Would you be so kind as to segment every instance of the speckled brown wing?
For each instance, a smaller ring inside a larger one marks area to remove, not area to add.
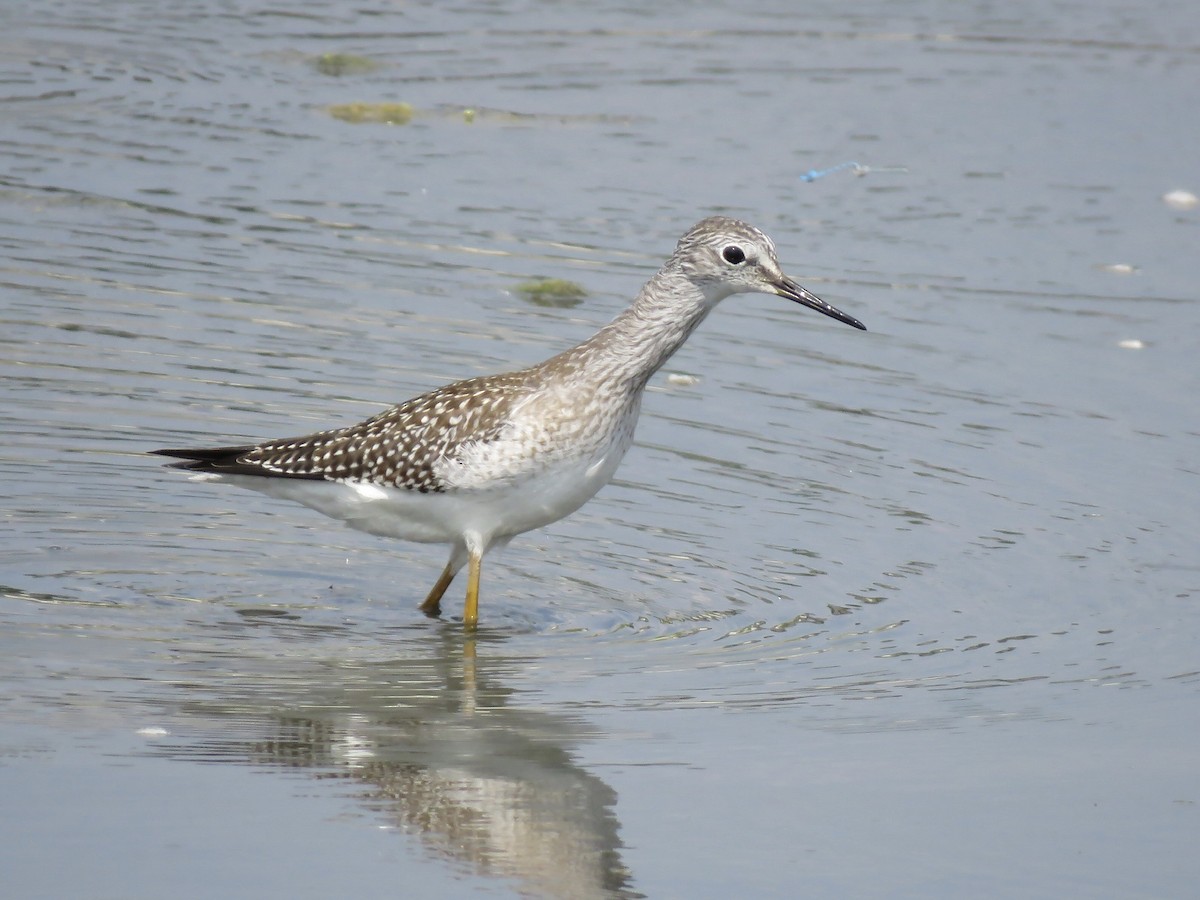
[[[525,396],[532,373],[525,371],[460,381],[404,402],[356,425],[293,438],[276,439],[256,445],[203,449],[167,449],[155,453],[187,460],[174,467],[197,472],[315,480],[358,481],[428,493],[447,490],[437,475],[438,462],[455,456],[464,445],[495,440],[503,433],[514,404]]]

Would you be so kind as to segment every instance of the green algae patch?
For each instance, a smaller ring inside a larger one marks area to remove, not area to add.
[[[415,112],[413,105],[404,102],[396,103],[375,103],[355,102],[346,104],[338,104],[328,107],[328,111],[334,118],[354,124],[371,123],[398,125],[409,124]]]
[[[535,305],[551,307],[570,307],[578,304],[588,294],[581,286],[568,280],[551,278],[538,278],[519,283],[513,287],[513,291]]]
[[[312,61],[314,68],[321,74],[334,77],[339,77],[345,75],[355,75],[371,73],[382,67],[380,63],[368,57],[349,53],[326,53],[316,57]]]
[[[354,124],[377,124],[404,125],[415,119],[432,122],[455,122],[481,127],[486,125],[502,127],[511,126],[545,127],[550,126],[569,126],[585,124],[609,124],[634,121],[611,116],[534,114],[472,106],[442,104],[428,108],[416,108],[405,102],[372,103],[368,102],[352,102],[324,107],[334,118]]]

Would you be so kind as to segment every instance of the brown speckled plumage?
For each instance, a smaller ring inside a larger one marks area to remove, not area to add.
[[[434,467],[439,460],[454,457],[466,442],[486,442],[496,439],[506,426],[512,401],[528,389],[530,379],[526,371],[464,380],[427,393],[390,408],[358,424],[299,437],[270,440],[257,445],[190,451],[157,451],[169,455],[189,454],[187,462],[175,464],[177,468],[223,475],[269,476],[283,478],[360,482],[427,493],[445,491],[447,486]]]

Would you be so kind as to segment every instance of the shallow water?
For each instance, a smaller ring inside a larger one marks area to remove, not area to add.
[[[1163,203],[1169,189],[1198,191],[1200,12],[1177,0],[1126,11],[1122,4],[835,4],[740,11],[684,5],[410,7],[301,3],[282,8],[65,1],[4,10],[0,146],[1,366],[0,792],[19,813],[0,823],[0,867],[12,896],[858,896],[1189,896],[1200,873],[1198,594],[1200,329],[1194,262],[1200,214]],[[636,444],[612,485],[577,514],[488,558],[479,635],[417,613],[445,551],[358,535],[303,509],[163,471],[147,449],[293,434],[351,421],[452,378],[532,363],[585,336],[620,310],[692,221],[717,211],[743,216],[773,234],[788,272],[872,329],[864,334],[762,295],[728,300],[667,367],[697,382],[652,381]],[[589,291],[579,305],[534,306],[513,289],[536,275],[573,279]],[[355,101],[412,103],[409,124],[340,122],[327,107]],[[377,65],[330,76],[316,63],[326,53],[364,56]],[[847,160],[873,168],[804,182],[800,175]]]

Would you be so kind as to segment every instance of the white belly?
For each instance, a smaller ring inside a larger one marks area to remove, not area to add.
[[[430,493],[364,483],[231,475],[200,475],[196,479],[225,481],[277,498],[298,502],[358,530],[382,536],[420,542],[458,542],[468,535],[478,536],[485,545],[549,524],[577,510],[610,480],[629,444],[612,445],[603,456],[553,465],[493,487],[465,487]]]
[[[641,396],[628,397],[625,405],[599,406],[600,415],[588,415],[589,408],[580,409],[579,396],[565,390],[543,393],[515,410],[504,435],[494,440],[464,444],[436,462],[435,471],[445,490],[426,492],[362,482],[315,480],[234,475],[206,475],[199,478],[224,480],[276,497],[302,503],[353,528],[374,534],[421,542],[445,542],[485,548],[555,521],[578,509],[611,478],[632,441]]]

